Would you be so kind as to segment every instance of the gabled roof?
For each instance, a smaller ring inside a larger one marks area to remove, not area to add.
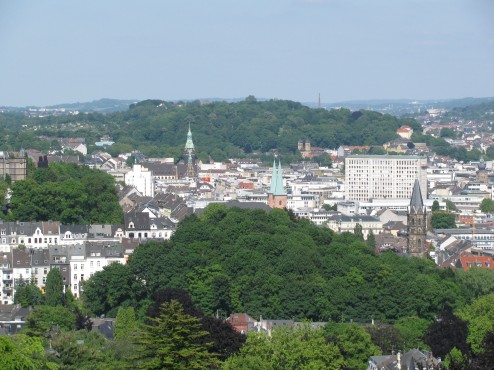
[[[149,230],[150,226],[150,220],[149,215],[148,213],[132,211],[124,215],[125,225],[126,230],[131,222],[132,222],[134,226],[133,230]]]
[[[69,231],[73,234],[88,234],[89,229],[88,225],[81,224],[79,225],[60,225],[60,235],[64,235],[67,231]]]

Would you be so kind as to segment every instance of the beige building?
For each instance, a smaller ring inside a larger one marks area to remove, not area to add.
[[[352,201],[367,202],[374,199],[410,199],[415,179],[419,180],[421,191],[425,199],[427,194],[427,177],[426,175],[427,161],[426,157],[398,155],[352,155],[345,158],[345,199]]]
[[[26,176],[26,157],[16,157],[18,156],[10,157],[7,152],[0,152],[0,178],[5,179],[8,174],[12,182],[20,180],[25,180]]]

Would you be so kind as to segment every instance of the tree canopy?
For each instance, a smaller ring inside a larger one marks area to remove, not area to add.
[[[327,228],[318,227],[307,220],[296,220],[283,210],[249,210],[225,207],[217,204],[206,208],[200,216],[191,216],[182,221],[170,241],[148,243],[136,248],[127,265],[102,270],[85,283],[83,301],[97,315],[115,312],[119,305],[137,301],[136,292],[141,292],[149,298],[161,288],[182,288],[190,293],[195,304],[208,316],[217,313],[246,312],[255,317],[309,319],[316,321],[342,321],[355,320],[369,322],[373,319],[392,322],[403,317],[415,316],[431,320],[446,302],[455,307],[463,305],[468,296],[451,271],[438,269],[431,260],[399,256],[390,252],[377,255],[357,236],[352,233],[335,234]]]
[[[9,207],[10,213],[5,217],[9,220],[38,221],[56,220],[66,224],[79,223],[121,223],[123,219],[123,212],[118,202],[118,198],[113,177],[101,171],[73,164],[61,164],[53,163],[47,168],[37,168],[30,179],[15,182],[12,186],[12,196]]]

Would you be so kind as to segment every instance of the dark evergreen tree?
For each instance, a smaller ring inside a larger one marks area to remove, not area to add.
[[[48,273],[46,281],[45,292],[45,304],[54,307],[60,305],[64,305],[65,302],[64,291],[63,277],[58,268],[52,268]]]
[[[159,317],[149,318],[148,322],[138,331],[134,337],[136,348],[134,356],[136,367],[142,369],[201,369],[214,368],[220,364],[216,356],[208,351],[208,345],[200,342],[208,333],[201,328],[199,319],[185,313],[180,303],[176,299],[161,305]]]
[[[468,327],[466,322],[455,316],[450,307],[446,307],[438,316],[436,320],[430,325],[425,335],[425,342],[431,349],[434,356],[444,358],[453,348],[457,348],[464,355],[469,356],[471,352],[470,347],[467,342],[468,331]]]

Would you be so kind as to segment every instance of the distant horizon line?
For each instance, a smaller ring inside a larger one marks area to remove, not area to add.
[[[30,104],[24,105],[5,105],[1,104],[0,108],[48,108],[60,106],[89,104],[104,101],[108,101],[125,102],[130,104],[137,103],[148,100],[159,100],[167,102],[175,102],[212,101],[241,102],[250,96],[254,96],[257,100],[261,101],[280,100],[291,101],[303,104],[319,105],[318,97],[313,101],[305,101],[274,97],[270,98],[258,97],[253,95],[247,95],[249,96],[234,98],[220,98],[216,97],[202,98],[173,99],[153,98],[138,99],[104,98],[82,101],[60,103],[41,105]],[[321,106],[327,105],[348,104],[383,103],[388,102],[416,103],[439,102],[470,100],[494,100],[494,95],[492,96],[467,96],[459,98],[428,98],[424,99],[404,98],[380,98],[358,99],[352,99],[326,102],[322,101],[320,102]]]

